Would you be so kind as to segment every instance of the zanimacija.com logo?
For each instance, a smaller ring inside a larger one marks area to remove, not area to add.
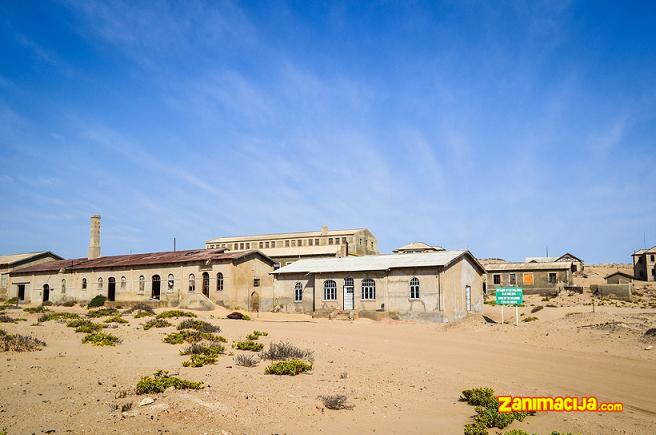
[[[609,412],[623,412],[623,403],[619,402],[600,402],[595,396],[585,396],[581,397],[571,396],[558,396],[554,397],[548,396],[498,396],[499,406],[498,410],[500,413],[521,412]]]

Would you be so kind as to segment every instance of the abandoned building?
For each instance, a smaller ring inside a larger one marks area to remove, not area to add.
[[[656,281],[656,246],[649,249],[641,249],[633,253],[632,256],[635,279],[646,281]]]
[[[0,256],[0,298],[8,298],[8,292],[10,285],[10,272],[31,266],[62,259],[63,258],[49,251],[43,251],[39,252],[21,253]]]
[[[48,301],[59,302],[68,300],[88,301],[97,295],[104,295],[111,301],[129,302],[133,301],[156,300],[174,306],[185,303],[204,304],[207,300],[229,308],[259,310],[272,310],[272,280],[273,260],[255,250],[228,252],[224,249],[207,249],[109,256],[100,256],[100,216],[92,216],[91,221],[91,234],[88,258],[51,261],[15,270],[10,273],[9,297],[18,296],[21,301],[37,304]]]
[[[535,294],[552,295],[557,294],[562,287],[572,285],[573,283],[573,266],[571,262],[557,261],[559,262],[535,262],[513,263],[492,263],[484,264],[487,272],[486,279],[486,289],[488,293],[494,294],[497,286],[514,286],[523,288],[525,294]]]
[[[580,272],[584,270],[584,262],[579,258],[568,252],[558,257],[527,257],[525,260],[526,263],[543,263],[564,262],[568,262],[572,264],[572,272]]]
[[[607,284],[629,284],[633,282],[634,277],[627,273],[618,270],[618,271],[613,272],[604,277]]]
[[[304,258],[339,257],[371,255],[378,255],[377,238],[366,228],[347,230],[330,230],[324,226],[320,231],[283,233],[230,237],[223,237],[207,241],[206,248],[211,249],[221,248],[230,251],[237,251],[258,250],[275,261],[276,268],[290,264],[295,261]]]
[[[484,268],[469,251],[441,251],[399,255],[395,254],[357,257],[313,259],[303,259],[273,271],[274,279],[274,295],[278,309],[290,312],[318,315],[330,315],[342,311],[351,312],[355,315],[376,318],[387,316],[395,318],[419,319],[442,322],[451,322],[462,318],[471,313],[481,313],[483,308],[483,294]]]
[[[445,251],[444,247],[438,246],[432,246],[427,244],[423,242],[413,242],[395,249],[394,248],[393,253],[400,254],[414,253],[431,252],[436,252]]]

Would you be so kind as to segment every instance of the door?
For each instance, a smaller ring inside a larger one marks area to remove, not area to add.
[[[344,310],[353,310],[354,308],[354,286],[350,285],[352,286],[344,286],[343,289],[343,304]]]
[[[470,286],[466,286],[465,290],[466,296],[466,309],[467,311],[471,311],[471,288]]]
[[[250,307],[251,311],[259,311],[259,305],[260,307],[259,300],[259,295],[256,291],[251,293],[250,302]]]
[[[18,287],[18,297],[20,301],[24,301],[25,299],[25,285],[23,284],[19,284]]]
[[[43,302],[45,302],[49,301],[49,290],[50,292],[49,286],[48,284],[44,284],[43,289]]]
[[[111,301],[115,301],[116,283],[115,279],[114,277],[110,277],[108,281],[108,300]]]
[[[152,283],[151,290],[152,288],[151,294],[151,298],[159,300],[160,298],[160,276],[158,275],[153,275],[152,279]]]
[[[210,280],[208,272],[204,272],[202,276],[203,277],[202,292],[205,296],[209,298],[210,286]]]

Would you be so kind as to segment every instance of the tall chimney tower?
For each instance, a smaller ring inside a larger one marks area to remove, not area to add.
[[[90,237],[88,253],[88,259],[94,259],[100,257],[100,223],[101,215],[93,215],[90,219]]]

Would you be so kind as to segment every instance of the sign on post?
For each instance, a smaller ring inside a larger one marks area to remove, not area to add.
[[[505,305],[515,305],[515,322],[518,327],[518,305],[523,304],[523,289],[516,287],[496,287],[495,292],[496,300],[496,304],[501,306],[501,323],[504,324],[503,307]]]

